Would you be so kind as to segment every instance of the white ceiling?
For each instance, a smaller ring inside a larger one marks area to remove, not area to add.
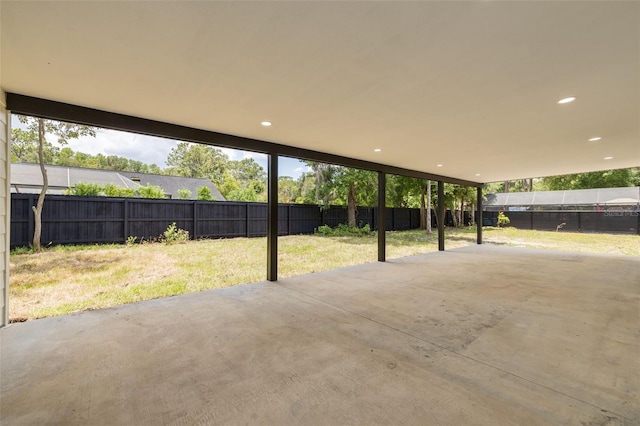
[[[530,2],[142,2],[1,2],[1,86],[2,90],[188,126],[259,139],[468,180],[481,182],[640,166],[640,2],[586,1]],[[574,103],[558,106],[557,101],[566,96],[578,97]],[[262,119],[274,122],[272,128],[261,127]],[[601,142],[587,142],[593,136],[602,136]]]

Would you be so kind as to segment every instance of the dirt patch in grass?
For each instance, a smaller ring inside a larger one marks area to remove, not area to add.
[[[129,250],[125,247],[116,248],[66,252],[47,252],[15,256],[11,256],[10,297],[10,310],[12,318],[36,318],[95,308],[111,306],[121,297],[112,297],[123,288],[132,285],[151,285],[160,279],[175,274],[177,270],[172,259],[164,253],[152,249],[146,250]],[[132,300],[121,300],[125,303]]]

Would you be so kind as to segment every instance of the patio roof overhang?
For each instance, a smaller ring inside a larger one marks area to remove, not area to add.
[[[500,2],[486,1],[450,2],[35,2],[3,1],[1,5],[1,59],[0,90],[215,133],[294,148],[466,181],[482,183],[503,180],[640,166],[640,2]],[[575,96],[577,101],[559,106],[558,99]],[[268,129],[259,124],[264,119],[274,122]]]

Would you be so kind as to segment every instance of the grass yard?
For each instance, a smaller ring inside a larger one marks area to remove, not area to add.
[[[238,238],[223,240],[203,240],[171,245],[159,244],[55,247],[38,254],[13,252],[11,256],[10,303],[10,320],[17,321],[59,315],[84,310],[101,308],[138,301],[264,280],[266,272],[266,238]],[[311,235],[279,237],[279,278],[371,262],[377,260],[377,240],[376,236],[358,237],[327,237]],[[586,234],[517,230],[513,228],[484,228],[484,243],[561,250],[640,256],[640,235]],[[429,235],[421,231],[387,232],[387,258],[395,258],[437,250],[437,232]],[[475,228],[446,230],[446,249],[475,244]]]

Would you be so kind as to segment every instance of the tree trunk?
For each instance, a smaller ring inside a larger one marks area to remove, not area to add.
[[[504,184],[504,193],[506,193],[510,192],[510,183],[509,181],[505,181]]]
[[[348,225],[351,227],[356,227],[356,212],[355,189],[355,185],[352,181],[349,186],[348,199]]]
[[[530,180],[529,178],[528,186],[528,190],[529,192],[533,192],[533,178],[531,178]]]
[[[432,232],[431,219],[431,207],[432,203],[431,190],[431,180],[427,181],[427,203],[426,203],[428,207],[426,214],[426,229],[427,233],[431,234]]]
[[[475,204],[472,203],[470,206],[470,226],[473,226],[475,223]]]
[[[41,235],[42,223],[41,219],[42,215],[42,211],[46,193],[48,188],[48,178],[44,163],[44,152],[43,154],[44,146],[45,132],[44,119],[39,118],[38,121],[38,139],[39,137],[38,153],[40,168],[43,180],[43,186],[38,198],[36,206],[32,206],[34,214],[34,222],[33,249],[38,252],[42,250],[40,241]]]
[[[451,216],[453,224],[453,228],[458,227],[458,218],[456,208],[456,203],[454,199],[451,204]],[[444,222],[446,225],[446,209],[445,212],[445,218]]]
[[[421,187],[420,202],[420,224],[419,229],[423,230],[427,229],[426,207],[425,206],[425,187],[423,186]]]

